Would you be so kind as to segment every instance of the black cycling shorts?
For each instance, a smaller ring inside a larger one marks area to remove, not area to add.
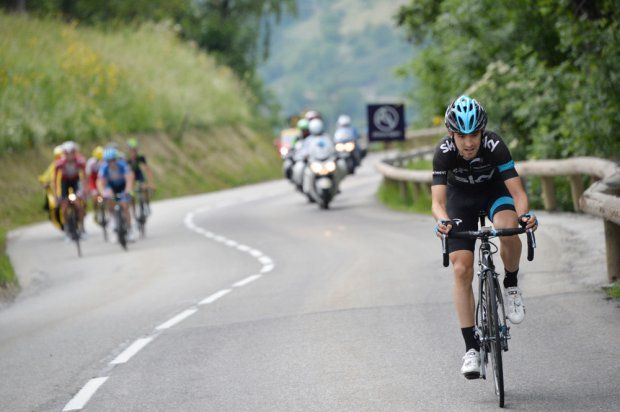
[[[489,220],[493,221],[493,218],[496,213],[503,210],[511,210],[515,211],[514,202],[504,183],[500,181],[494,183],[483,190],[468,190],[449,185],[447,187],[447,211],[449,216],[454,222],[451,231],[473,231],[478,230],[478,223],[480,211],[484,211]],[[453,238],[448,241],[449,252],[460,250],[469,250],[473,252],[475,248],[475,240],[471,239],[461,239]]]
[[[61,199],[65,199],[68,198],[70,188],[73,189],[73,193],[77,195],[80,185],[80,181],[81,180],[78,179],[74,180],[61,180]]]

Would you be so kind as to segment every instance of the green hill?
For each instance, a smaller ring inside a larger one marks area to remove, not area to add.
[[[87,156],[95,145],[115,141],[123,144],[128,135],[137,136],[155,174],[158,198],[210,191],[272,178],[279,176],[279,162],[271,143],[269,125],[257,115],[255,100],[228,68],[216,65],[211,58],[190,44],[178,40],[171,28],[164,25],[148,25],[110,29],[105,31],[65,24],[54,20],[39,20],[20,16],[0,14],[0,165],[0,251],[4,251],[4,235],[11,227],[47,218],[42,209],[43,193],[36,178],[50,163],[54,145],[68,139],[77,140]],[[0,252],[0,287],[15,283],[6,255]]]
[[[280,100],[285,116],[309,108],[316,108],[322,111],[331,122],[341,112],[351,113],[358,124],[365,122],[365,103],[381,101],[404,101],[405,93],[411,89],[411,84],[395,76],[395,68],[410,61],[415,52],[395,26],[393,17],[399,6],[407,1],[373,0],[313,0],[300,2],[298,16],[286,19],[281,25],[273,29],[270,59],[259,70],[267,86],[273,90]]]

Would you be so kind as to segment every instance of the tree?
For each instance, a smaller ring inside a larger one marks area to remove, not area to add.
[[[406,30],[409,40],[425,49],[402,71],[420,80],[413,96],[424,123],[430,123],[432,116],[442,115],[449,101],[475,84],[475,95],[490,112],[490,126],[500,130],[508,139],[518,156],[543,157],[560,157],[584,154],[617,157],[620,152],[620,140],[616,134],[620,127],[620,118],[617,114],[620,107],[620,26],[620,11],[613,0],[584,1],[570,0],[440,0],[414,0],[402,7],[397,16],[397,23]]]

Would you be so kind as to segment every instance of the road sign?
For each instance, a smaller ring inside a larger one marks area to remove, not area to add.
[[[368,136],[370,141],[392,141],[405,140],[405,127],[404,104],[367,104],[367,110]]]

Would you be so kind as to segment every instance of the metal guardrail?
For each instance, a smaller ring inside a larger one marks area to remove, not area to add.
[[[578,157],[562,160],[537,160],[517,162],[515,166],[521,177],[537,176],[541,178],[543,202],[546,210],[554,210],[557,204],[553,177],[563,176],[569,179],[574,210],[603,218],[606,242],[608,280],[612,283],[620,278],[620,167],[612,161],[591,157]],[[434,148],[421,148],[408,153],[385,159],[375,165],[378,172],[382,174],[386,181],[396,182],[400,185],[401,195],[404,199],[419,195],[421,189],[429,192],[433,173],[427,170],[411,170],[400,167],[405,163],[416,158],[427,156],[433,153]],[[594,181],[584,192],[582,175],[590,176]]]

